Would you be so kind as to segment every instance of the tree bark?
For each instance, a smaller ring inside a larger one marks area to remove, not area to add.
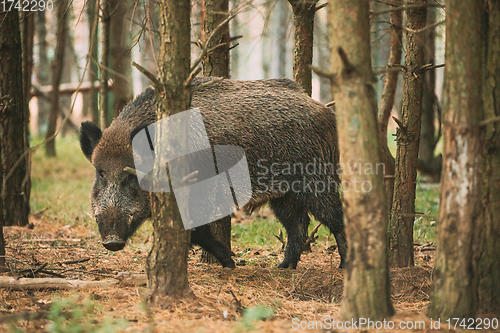
[[[277,38],[278,68],[278,78],[286,78],[287,60],[287,43],[288,29],[289,9],[284,1],[277,1],[276,8],[278,17],[277,34]]]
[[[500,126],[497,122],[486,124],[485,141],[482,152],[483,163],[482,168],[482,208],[480,221],[481,225],[481,237],[478,242],[479,246],[479,279],[478,302],[480,313],[489,314],[500,318],[500,290],[498,286],[498,278],[500,274],[500,245],[498,241],[500,235]],[[483,84],[485,119],[489,119],[500,116],[500,107],[498,103],[500,99],[500,0],[488,0],[488,26],[485,80]]]
[[[110,67],[113,71],[108,74],[114,83],[112,88],[114,100],[113,111],[114,117],[117,117],[127,103],[133,99],[131,68],[131,34],[128,28],[130,24],[130,19],[129,15],[131,7],[131,0],[109,0],[109,7],[111,11],[110,26],[110,36],[114,36],[110,40]]]
[[[481,178],[481,152],[484,145],[484,130],[477,125],[483,120],[482,84],[484,65],[484,49],[482,25],[484,1],[448,0],[446,22],[446,59],[445,76],[447,81],[444,93],[443,137],[444,145],[438,220],[436,234],[436,257],[430,303],[428,315],[436,319],[461,318],[475,318],[477,303],[477,235],[481,226]]]
[[[378,114],[379,139],[381,150],[381,157],[384,167],[385,184],[385,188],[389,213],[392,208],[394,187],[395,161],[388,147],[387,135],[388,129],[388,124],[393,107],[396,93],[399,72],[391,71],[386,74],[379,107]],[[402,11],[395,11],[390,13],[391,27],[390,50],[388,69],[401,64],[402,53]]]
[[[340,57],[333,51],[331,57],[331,69],[337,76],[331,92],[335,97],[340,154],[340,161],[344,167],[343,184],[344,219],[349,247],[348,252],[346,275],[344,281],[343,316],[347,319],[364,317],[376,320],[390,316],[394,312],[389,295],[389,278],[387,244],[387,208],[382,174],[378,172],[346,172],[352,168],[364,168],[367,164],[374,168],[381,163],[376,123],[376,105],[374,88],[370,83],[374,81],[370,56],[369,5],[368,0],[353,0],[348,2],[340,0],[330,0],[330,44],[333,50],[338,50]]]
[[[434,152],[437,143],[436,134],[435,121],[438,114],[437,109],[439,107],[437,97],[435,91],[435,85],[436,81],[435,70],[430,70],[425,73],[424,78],[424,83],[422,103],[421,129],[418,160],[418,170],[428,175],[438,182],[441,171],[441,158],[435,157]],[[435,65],[435,50],[436,28],[432,28],[425,31],[425,65]],[[436,21],[437,8],[429,8],[427,14],[427,25],[433,25]]]
[[[101,49],[101,53],[100,70],[99,68],[101,86],[100,97],[100,122],[101,130],[105,129],[110,125],[109,114],[109,89],[106,83],[108,82],[109,77],[108,68],[109,70],[110,42],[110,0],[100,0],[101,8],[101,22],[102,26]]]
[[[98,28],[98,7],[99,0],[88,0],[86,5],[87,7],[87,14],[89,25],[89,48],[91,49],[90,53],[91,59],[89,63],[88,74],[88,78],[89,82],[97,82],[99,70],[97,65],[98,59],[98,40],[97,36]],[[97,89],[91,84],[89,95],[90,100],[89,107],[90,109],[88,113],[91,117],[91,121],[96,124],[99,124],[99,116],[98,93]]]
[[[415,198],[418,152],[421,122],[421,113],[423,88],[424,42],[424,37],[422,33],[415,33],[405,29],[405,42],[406,48],[403,90],[403,97],[402,118],[397,133],[397,148],[395,172],[395,179],[390,227],[390,238],[391,264],[398,267],[414,266],[413,241],[413,228],[415,208]],[[406,10],[406,25],[407,29],[417,30],[423,28],[426,22],[426,7]],[[426,3],[427,0],[415,0],[406,2],[410,4]]]
[[[57,121],[59,113],[60,102],[59,97],[59,85],[61,81],[64,66],[65,48],[68,30],[67,18],[68,0],[62,0],[57,3],[57,12],[56,16],[57,22],[57,30],[56,37],[57,35],[56,47],[51,65],[52,75],[52,92],[50,104],[51,108],[49,116],[48,127],[46,134],[46,140],[48,140],[45,147],[47,156],[52,157],[56,156],[55,140],[54,135],[56,131]]]
[[[15,8],[11,11],[0,11],[0,68],[0,150],[3,176],[1,198],[3,202],[3,226],[23,226],[28,223],[29,205],[29,193],[25,192],[25,186],[30,177],[26,168],[27,164],[21,158],[27,146],[25,131],[27,122],[25,100],[23,94],[23,85],[22,48],[19,21],[19,12]]]
[[[38,64],[35,68],[35,72],[38,84],[42,86],[49,85],[50,83],[50,76],[49,71],[50,67],[47,55],[48,51],[47,40],[46,17],[46,11],[38,11],[36,14],[37,54],[38,58]],[[45,132],[48,120],[48,116],[50,112],[50,105],[48,101],[38,98],[37,101],[38,110],[37,125],[37,130],[39,135]]]
[[[212,53],[208,54],[202,62],[203,68],[203,75],[206,77],[224,77],[229,78],[230,69],[229,46],[230,42],[229,29],[229,24],[227,24],[215,34],[208,46],[211,49],[219,45]],[[221,22],[225,20],[227,16],[221,13],[228,13],[229,4],[229,0],[203,0],[203,14],[202,41],[204,41]],[[211,224],[210,229],[215,238],[230,249],[231,247],[231,216],[227,216]],[[201,258],[202,262],[217,263],[216,257],[203,249]]]
[[[182,297],[190,295],[187,277],[187,258],[190,241],[190,232],[184,229],[174,195],[170,193],[152,193],[153,239],[153,246],[148,256],[147,263],[148,286],[151,292],[150,301],[157,304],[161,303],[164,297]],[[157,114],[159,120],[173,114],[189,109],[191,97],[190,85],[183,84],[190,73],[190,15],[191,5],[189,0],[162,0],[157,3],[160,17],[160,38],[158,59],[160,68],[161,91],[157,86],[156,93]],[[156,141],[161,136],[157,132]]]
[[[23,83],[24,109],[24,145],[25,143],[24,150],[28,150],[29,146],[30,126],[29,128],[30,114],[29,102],[31,98],[30,94],[33,70],[33,48],[34,42],[35,20],[34,22],[35,12],[23,12],[22,31]],[[31,154],[26,154],[24,158],[25,168],[25,175],[21,185],[23,194],[23,202],[25,206],[21,209],[27,209],[29,214],[30,208],[29,203],[31,191]]]
[[[314,21],[317,0],[288,0],[292,8],[295,36],[293,74],[294,80],[301,85],[310,97],[312,93],[312,74],[309,66],[312,65],[313,57],[313,43]]]

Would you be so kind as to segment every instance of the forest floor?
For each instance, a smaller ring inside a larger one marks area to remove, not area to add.
[[[242,332],[254,330],[265,332],[308,331],[327,331],[332,319],[341,320],[341,305],[343,286],[343,270],[337,268],[340,261],[333,237],[322,227],[318,230],[319,239],[312,247],[312,252],[303,254],[297,270],[280,270],[275,267],[283,259],[282,244],[276,239],[280,226],[269,212],[265,209],[251,218],[237,214],[233,226],[233,250],[236,254],[237,269],[223,269],[220,265],[200,263],[201,249],[194,246],[189,255],[189,283],[194,297],[174,304],[170,303],[157,308],[151,308],[145,305],[147,290],[145,286],[130,286],[119,284],[112,287],[80,290],[24,290],[0,289],[0,332],[121,332]],[[32,214],[29,227],[6,227],[7,259],[12,271],[2,276],[59,277],[70,280],[94,281],[112,279],[120,272],[144,273],[146,259],[149,251],[152,227],[148,221],[130,240],[124,250],[116,252],[107,251],[101,244],[97,228],[89,214],[88,194],[94,175],[93,169],[80,152],[76,138],[58,140],[59,159],[46,160],[42,151],[37,151],[33,158]],[[425,218],[416,220],[416,238],[420,245],[415,247],[415,268],[391,268],[391,299],[397,313],[391,319],[397,327],[402,322],[428,331],[432,322],[425,315],[428,304],[434,259],[433,240],[433,222]],[[417,200],[417,210],[428,216],[437,213],[437,190],[435,186],[421,183]],[[2,317],[23,312],[37,313],[43,319],[2,322]]]

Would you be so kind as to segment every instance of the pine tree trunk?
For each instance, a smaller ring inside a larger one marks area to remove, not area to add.
[[[109,70],[110,46],[110,0],[100,0],[101,14],[102,31],[101,44],[101,57],[99,73],[100,73],[100,126],[102,131],[110,125],[109,114],[109,92],[108,81],[109,77],[108,68]]]
[[[481,152],[484,145],[484,129],[477,125],[483,120],[482,84],[484,65],[484,49],[482,23],[484,2],[480,1],[447,0],[446,32],[446,59],[445,76],[447,81],[444,94],[443,137],[443,168],[441,176],[441,183],[438,220],[436,234],[437,249],[430,303],[428,314],[431,318],[445,320],[449,318],[475,318],[477,303],[477,234],[481,226]],[[498,275],[493,278],[498,280]]]
[[[276,38],[277,38],[278,66],[278,78],[286,78],[287,60],[287,43],[288,29],[289,9],[286,4],[285,0],[277,1],[276,8],[278,17],[277,34]],[[271,59],[271,65],[273,62]]]
[[[294,59],[293,70],[293,76],[295,81],[301,85],[310,97],[312,93],[312,77],[311,70],[309,66],[312,65],[313,55],[313,43],[314,21],[317,0],[310,1],[300,0],[288,0],[292,7],[293,13],[293,18],[295,33]]]
[[[23,226],[28,223],[29,205],[29,193],[25,192],[25,186],[30,177],[26,167],[25,159],[20,159],[28,146],[25,132],[27,124],[25,100],[23,94],[23,85],[22,48],[19,21],[19,12],[14,9],[10,11],[4,11],[0,12],[0,57],[0,114],[0,142],[1,146],[0,153],[2,155],[3,185],[0,198],[3,202],[3,218],[2,225],[9,226]]]
[[[397,149],[395,171],[395,179],[390,228],[390,235],[391,264],[398,267],[414,266],[413,241],[413,228],[415,208],[415,197],[419,141],[421,124],[421,112],[424,74],[422,68],[424,64],[424,34],[405,30],[405,44],[406,48],[403,93],[403,101],[401,125],[397,132]],[[426,22],[426,7],[406,10],[406,25],[407,29],[417,30],[423,28]],[[428,0],[414,0],[406,3],[426,3]]]
[[[35,12],[23,12],[22,30],[23,80],[24,112],[24,145],[25,143],[24,149],[25,151],[29,149],[29,145],[30,129],[29,125],[30,119],[30,115],[29,102],[31,98],[31,86],[33,70],[33,53],[35,24]],[[24,158],[25,168],[25,176],[21,185],[23,194],[22,200],[25,206],[23,209],[27,209],[29,216],[30,208],[29,202],[31,191],[31,154],[26,154]]]
[[[91,58],[88,69],[88,80],[91,82],[97,82],[99,70],[96,62],[98,62],[98,40],[97,36],[98,30],[98,7],[96,7],[98,0],[88,0],[86,6],[89,25],[89,48],[91,48],[90,54]],[[95,124],[99,124],[99,115],[98,92],[92,84],[89,93],[90,102],[89,105],[89,113],[91,117],[91,121]]]
[[[46,11],[40,11],[36,13],[37,57],[38,55],[38,63],[35,68],[35,72],[39,86],[45,86],[50,84],[50,66],[47,54],[48,53],[46,21]],[[46,127],[50,110],[50,104],[45,98],[39,97],[37,99],[38,112],[37,123],[37,131],[39,135],[45,133],[47,129]]]
[[[418,169],[425,174],[430,176],[438,182],[441,171],[441,160],[433,155],[437,141],[436,134],[435,122],[437,113],[438,102],[435,90],[435,85],[436,81],[435,70],[430,70],[424,74],[424,84],[422,104],[421,129],[418,160]],[[436,31],[434,27],[425,31],[425,65],[435,65],[435,47]],[[427,25],[435,24],[437,8],[429,8],[427,14]]]
[[[190,241],[190,232],[184,229],[177,204],[173,193],[152,193],[152,212],[154,232],[153,237],[153,246],[148,256],[147,263],[148,286],[151,292],[150,300],[156,304],[160,304],[165,296],[178,297],[183,297],[190,294],[187,276],[187,259]],[[160,18],[160,42],[158,59],[160,67],[160,79],[164,88],[156,93],[158,120],[189,109],[191,97],[190,85],[185,86],[184,82],[189,75],[190,69],[190,15],[191,5],[189,0],[163,0],[158,2],[158,6]],[[157,133],[156,140],[161,136]]]
[[[64,64],[65,52],[68,29],[67,18],[68,0],[62,0],[57,3],[57,13],[55,18],[57,19],[56,47],[51,65],[52,77],[52,91],[50,101],[51,106],[48,123],[48,128],[46,134],[46,155],[50,157],[56,156],[55,139],[53,137],[56,131],[57,121],[59,113],[60,104],[59,95],[59,86],[61,81]]]
[[[229,45],[230,41],[229,30],[229,25],[227,24],[214,35],[207,48],[212,49],[218,45],[223,44],[215,49],[202,61],[203,69],[203,75],[206,77],[224,77],[229,78],[230,69],[229,52]],[[225,20],[227,16],[222,14],[228,12],[229,0],[203,0],[203,21],[202,40],[205,41],[211,33],[221,22]],[[231,247],[231,216],[227,216],[211,224],[210,228],[215,238],[230,249]],[[202,262],[217,263],[217,259],[207,251],[203,250],[201,258]]]
[[[129,30],[130,22],[130,16],[128,11],[131,7],[131,0],[109,0],[109,6],[112,10],[110,22],[110,36],[114,36],[110,40],[110,67],[113,71],[108,74],[113,81],[112,89],[114,98],[113,113],[114,117],[117,117],[127,103],[133,99],[131,69],[131,34]]]
[[[349,248],[344,283],[343,314],[344,318],[368,318],[376,320],[388,317],[394,312],[389,295],[389,277],[387,245],[387,209],[382,172],[348,173],[349,168],[364,168],[366,162],[374,168],[381,163],[376,124],[376,109],[375,92],[370,82],[374,81],[371,67],[370,50],[369,7],[368,0],[353,0],[348,2],[340,0],[330,0],[330,41],[333,51],[331,57],[331,70],[338,75],[331,91],[336,101],[336,109],[340,154],[340,162],[344,165],[343,184],[344,218]]]
[[[389,213],[392,208],[394,185],[395,161],[388,147],[387,136],[387,129],[390,116],[394,105],[394,101],[396,93],[399,72],[390,71],[386,75],[379,107],[378,112],[379,140],[381,149],[381,158],[384,165],[385,186],[388,208]],[[390,50],[388,69],[401,64],[402,53],[402,11],[395,11],[390,13],[391,27]]]
[[[500,318],[500,288],[498,288],[498,278],[500,274],[500,219],[500,132],[499,122],[487,123],[485,135],[486,140],[483,148],[482,181],[482,209],[480,221],[482,234],[478,242],[479,246],[479,278],[478,302],[480,313],[489,314],[496,318]],[[486,64],[486,76],[484,82],[484,100],[485,120],[500,116],[500,107],[498,103],[500,96],[500,0],[489,0],[488,4],[489,10]]]

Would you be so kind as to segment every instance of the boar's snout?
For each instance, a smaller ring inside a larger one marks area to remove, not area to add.
[[[107,237],[103,242],[103,246],[107,249],[111,251],[117,251],[122,250],[125,246],[126,242],[121,239],[117,237],[109,236],[111,237]]]

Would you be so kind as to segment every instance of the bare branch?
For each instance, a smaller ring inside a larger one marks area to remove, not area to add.
[[[390,13],[396,11],[411,9],[425,7],[432,7],[445,8],[445,6],[441,4],[435,3],[423,3],[421,4],[409,4],[398,7],[393,8],[381,11],[373,12],[370,13],[370,16],[383,15],[381,14]]]
[[[427,30],[438,26],[445,23],[446,21],[447,20],[443,20],[438,22],[437,22],[433,24],[427,26],[423,28],[415,30],[409,28],[403,27],[403,29],[409,32],[414,33],[419,33]]]
[[[327,6],[328,5],[328,1],[327,3],[322,4],[316,7],[315,10],[316,11],[318,11],[323,8]]]
[[[490,123],[496,122],[500,122],[500,116],[495,116],[497,117],[493,117],[485,120],[480,123],[479,126],[485,126],[489,124]]]
[[[149,79],[154,83],[155,88],[160,89],[162,89],[163,86],[161,82],[151,73],[143,67],[134,62],[132,62],[132,65],[135,67]]]
[[[337,50],[343,64],[344,73],[348,74],[354,71],[354,67],[350,62],[346,53],[343,49],[342,47],[338,47]]]
[[[197,67],[196,70],[192,71],[189,76],[185,81],[184,83],[184,87],[186,88],[190,86],[193,79],[200,73],[202,69],[201,67]]]
[[[207,82],[194,87],[191,90],[193,93],[201,89],[214,84],[223,80],[227,78],[215,78]]]
[[[315,73],[319,76],[332,80],[335,80],[336,75],[334,73],[325,71],[322,69],[318,67],[311,65],[309,65],[309,68]]]

